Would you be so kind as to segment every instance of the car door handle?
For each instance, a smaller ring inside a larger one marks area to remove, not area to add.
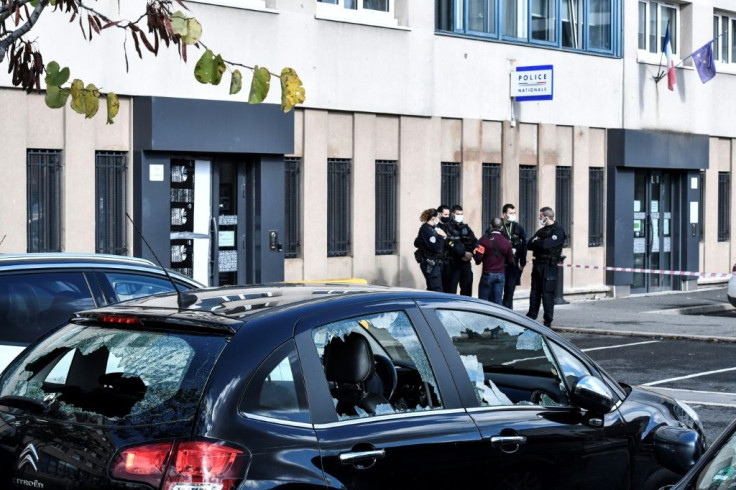
[[[354,464],[364,462],[368,460],[374,460],[385,457],[385,449],[375,449],[377,450],[359,451],[344,453],[339,454],[339,461],[343,464]]]
[[[517,436],[491,436],[491,442],[492,446],[499,446],[520,445],[525,444],[527,437],[515,435]]]

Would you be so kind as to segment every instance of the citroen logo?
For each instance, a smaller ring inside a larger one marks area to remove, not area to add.
[[[21,469],[26,465],[30,464],[35,471],[39,471],[37,465],[39,458],[37,451],[32,443],[27,445],[20,455],[20,459],[17,467],[19,471]]]

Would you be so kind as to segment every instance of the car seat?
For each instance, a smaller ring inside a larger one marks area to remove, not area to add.
[[[335,337],[325,346],[324,363],[325,374],[328,381],[332,383],[331,390],[332,396],[337,400],[336,409],[337,413],[341,415],[353,416],[360,415],[359,410],[369,414],[375,414],[377,405],[390,403],[383,395],[366,390],[366,383],[373,375],[375,367],[374,355],[367,339],[358,333],[353,332],[343,337]]]

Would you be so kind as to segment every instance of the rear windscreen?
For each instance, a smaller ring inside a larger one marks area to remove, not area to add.
[[[111,329],[91,326],[69,325],[53,334],[21,355],[4,374],[0,382],[0,396],[18,396],[44,402],[48,407],[47,416],[73,422],[124,425],[136,425],[190,419],[194,416],[207,380],[217,358],[226,345],[227,338],[219,337]]]

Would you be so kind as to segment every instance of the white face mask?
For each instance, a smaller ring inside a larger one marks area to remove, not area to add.
[[[517,216],[513,214],[511,215],[507,215],[507,220],[510,222],[515,222],[517,220]]]
[[[464,216],[462,215],[454,215],[454,220],[458,223],[462,223],[463,221]]]
[[[539,220],[539,225],[544,227],[547,222],[547,218],[546,217]]]

